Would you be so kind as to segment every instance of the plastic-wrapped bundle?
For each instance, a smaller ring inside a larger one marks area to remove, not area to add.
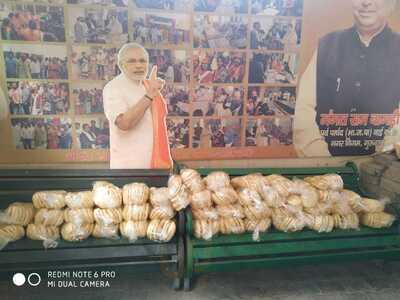
[[[202,190],[204,191],[197,192],[192,194],[191,201],[191,207],[193,207],[195,209],[201,209],[205,208],[210,207],[212,206],[211,193],[209,190]]]
[[[375,212],[371,213],[367,213],[362,215],[361,218],[361,223],[366,226],[374,228],[384,228],[391,227],[396,218],[392,215],[384,212]]]
[[[30,239],[35,240],[39,240],[43,241],[43,246],[46,248],[54,248],[58,245],[57,241],[60,237],[60,231],[59,227],[55,226],[47,226],[40,224],[28,224],[28,225],[26,229],[26,236]]]
[[[214,171],[216,172],[212,172],[205,177],[204,179],[206,183],[208,189],[214,192],[226,187],[230,187],[230,178],[228,174],[224,172],[220,171]]]
[[[10,204],[4,212],[0,211],[0,224],[21,225],[25,226],[32,222],[35,212],[35,210],[32,204],[33,203],[15,202]]]
[[[132,184],[127,184],[123,186],[123,191],[122,189],[123,197],[123,203],[126,205],[140,205],[144,204],[148,201],[149,197],[150,191],[149,187],[146,184],[142,183],[130,183]]]
[[[218,215],[223,218],[244,218],[244,214],[242,206],[239,204],[235,204],[233,205],[225,205],[223,206],[219,205],[216,207]]]
[[[93,200],[96,205],[100,208],[107,209],[117,208],[121,207],[122,203],[122,193],[120,188],[108,182],[102,181],[96,181],[93,186]]]
[[[249,219],[245,219],[244,222],[246,231],[250,232],[254,232],[252,237],[254,241],[259,241],[259,236],[260,232],[265,232],[270,228],[271,224],[271,219],[267,218],[259,220]]]
[[[212,201],[217,205],[227,205],[236,203],[238,201],[239,197],[237,193],[233,188],[229,186],[230,187],[225,187],[218,190],[212,193]]]
[[[175,212],[172,206],[157,206],[152,208],[150,214],[149,218],[152,220],[157,219],[171,219],[175,216]]]
[[[199,192],[205,189],[205,185],[200,175],[196,170],[190,169],[182,169],[180,173],[182,179],[184,183],[187,187],[193,193]]]
[[[285,202],[285,197],[283,197],[279,194],[277,190],[276,190],[271,186],[264,184],[261,188],[260,194],[264,200],[268,205],[268,206],[277,208],[278,207],[282,206]]]
[[[334,225],[336,228],[345,229],[343,230],[352,229],[359,229],[359,218],[357,214],[355,213],[351,213],[353,214],[343,215],[335,214],[333,215],[334,221]]]
[[[198,220],[193,220],[193,232],[195,237],[199,239],[203,239],[208,240],[210,239],[217,234],[218,234],[219,230],[219,221],[217,220],[207,220],[202,219]]]
[[[55,209],[50,209],[44,208],[39,210],[38,210],[35,216],[34,221],[35,224],[41,224],[45,226],[60,226],[64,221],[64,215],[63,210]]]
[[[260,204],[263,202],[261,197],[258,192],[250,189],[248,189],[244,188],[246,189],[241,189],[238,194],[239,196],[239,203],[243,206],[254,206],[259,207],[263,204]]]
[[[265,177],[265,181],[271,186],[278,192],[280,196],[285,197],[289,196],[290,193],[293,189],[293,182],[287,178],[280,175],[270,175]]]
[[[191,202],[191,198],[189,193],[185,187],[184,187],[179,191],[180,192],[170,199],[172,207],[177,211],[179,211],[185,209],[190,203]]]
[[[293,206],[293,207],[297,207],[298,209],[302,210],[303,206],[302,196],[295,194],[291,194],[293,195],[289,195],[289,197],[287,199],[287,204]]]
[[[168,188],[169,198],[171,199],[177,196],[181,191],[184,187],[183,181],[180,175],[173,175],[169,177],[168,184]]]
[[[148,225],[148,221],[140,221],[134,222],[136,221],[125,221],[120,224],[120,231],[122,236],[126,238],[130,241],[132,242],[138,239],[138,238],[142,238],[146,237]]]
[[[306,224],[306,219],[302,216],[294,216],[291,212],[286,210],[282,208],[275,208],[273,211],[272,217],[272,221],[275,228],[281,231],[288,232],[302,231]]]
[[[349,203],[352,209],[355,213],[360,213],[364,211],[364,208],[362,202],[362,197],[358,194],[350,190],[343,190],[342,192],[341,190],[342,198]]]
[[[168,190],[169,189],[165,187],[157,188],[152,187],[151,189],[150,187],[150,202],[152,206],[166,206],[170,205],[169,195]]]
[[[143,205],[130,205],[124,206],[122,214],[124,220],[143,221],[147,220],[150,213],[151,208],[149,203],[147,203]]]
[[[25,231],[23,226],[19,225],[1,225],[0,223],[0,243],[7,242],[5,243],[17,241],[25,236]]]
[[[321,202],[318,202],[316,206],[308,208],[304,208],[304,211],[309,214],[316,216],[318,215],[322,215],[331,214],[333,209],[333,204],[329,202],[325,203]]]
[[[240,234],[245,232],[245,228],[243,220],[239,218],[220,218],[219,221],[219,228],[221,233],[224,234]]]
[[[67,241],[74,242],[81,241],[87,239],[92,233],[94,229],[94,224],[90,223],[83,224],[81,223],[75,224],[77,223],[65,223],[61,228],[61,234],[63,239]]]
[[[171,240],[175,234],[176,228],[175,222],[171,220],[167,220],[163,219],[164,220],[152,220],[149,224],[147,230],[147,237],[151,240],[162,242],[167,242]]]
[[[93,231],[92,236],[96,238],[116,239],[120,238],[119,237],[118,233],[119,225],[117,224],[109,224],[107,225],[95,224]]]
[[[232,186],[236,189],[241,189],[246,188],[254,190],[258,192],[262,191],[261,190],[261,186],[265,184],[265,182],[264,178],[261,173],[252,173],[254,174],[250,174],[233,178],[231,181]]]
[[[340,175],[334,174],[324,174],[326,175],[316,176],[306,177],[304,180],[312,185],[318,189],[323,190],[334,190],[338,191],[343,189],[344,188],[344,184],[342,179]]]
[[[192,214],[194,219],[206,219],[217,220],[219,216],[218,213],[218,211],[213,207],[207,207],[209,208],[198,209],[200,210],[194,209],[192,209]]]
[[[333,230],[334,226],[334,219],[332,216],[328,215],[320,215],[316,216],[308,215],[307,226],[311,229],[321,233],[322,232],[330,232]]]
[[[265,202],[261,202],[261,205],[255,206],[244,206],[243,209],[246,218],[254,220],[255,219],[262,219],[271,217],[272,212]]]
[[[35,208],[39,209],[41,208],[58,209],[62,209],[65,205],[65,197],[67,193],[66,191],[60,190],[55,190],[53,191],[42,191],[34,193],[32,197],[32,201]]]
[[[64,212],[64,219],[66,223],[83,224],[95,223],[94,222],[94,216],[93,209],[87,208],[82,208],[80,209],[65,209]]]
[[[386,203],[390,202],[388,201],[390,200],[378,200],[366,198],[362,198],[361,203],[361,204],[363,208],[363,212],[370,213],[374,213],[383,212],[385,208]]]
[[[122,213],[122,209],[118,208],[108,209],[95,208],[97,209],[94,209],[94,218],[97,223],[101,225],[118,224],[122,222],[123,218]]]
[[[92,191],[83,191],[79,192],[68,192],[65,198],[65,202],[68,207],[72,209],[89,208],[94,208],[93,193]]]
[[[337,201],[333,204],[332,211],[333,214],[344,215],[348,215],[353,214],[353,212],[352,208],[347,200],[348,199],[343,198],[339,201]]]
[[[319,196],[318,192],[313,186],[308,183],[304,181],[299,179],[294,179],[293,182],[291,193],[298,195],[299,195],[302,201],[302,206],[305,207],[313,207],[317,204],[319,200]]]

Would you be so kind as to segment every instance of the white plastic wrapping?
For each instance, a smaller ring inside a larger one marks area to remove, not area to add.
[[[68,192],[65,198],[65,202],[68,207],[72,209],[90,208],[94,208],[93,193],[92,191],[82,191],[78,192]]]
[[[287,197],[293,189],[293,185],[292,181],[287,178],[280,175],[277,175],[273,174],[275,175],[270,175],[265,177],[265,182],[269,185],[273,187],[279,194],[282,197]]]
[[[385,208],[386,204],[390,202],[390,199],[386,198],[379,200],[367,198],[362,198],[361,203],[361,207],[363,208],[363,212],[368,213],[374,213],[383,212]]]
[[[218,215],[223,218],[244,218],[244,210],[240,204],[235,204],[231,205],[217,205],[216,208]]]
[[[151,240],[157,241],[160,242],[167,242],[171,240],[175,234],[176,228],[175,222],[172,220],[152,220],[149,224],[147,230],[147,237]]]
[[[265,202],[261,202],[260,205],[254,206],[245,206],[243,207],[243,211],[247,219],[262,219],[271,217],[272,213],[271,209],[268,206]]]
[[[102,181],[96,181],[93,186],[93,200],[96,205],[100,208],[106,209],[117,208],[121,207],[122,203],[122,192],[120,188],[108,182]]]
[[[240,234],[245,232],[245,226],[243,220],[239,218],[220,218],[219,221],[219,228],[221,233],[224,234]]]
[[[93,237],[98,238],[114,239],[118,239],[120,238],[118,233],[119,231],[119,225],[117,224],[109,224],[107,225],[95,224],[92,234]]]
[[[206,207],[208,208],[198,209],[193,209],[192,207],[192,214],[194,219],[204,219],[217,220],[219,216],[217,211],[216,208],[212,207]]]
[[[374,228],[386,228],[392,226],[392,225],[396,218],[392,215],[384,212],[376,212],[372,213],[366,213],[362,215],[360,220],[363,225]]]
[[[58,244],[57,240],[61,239],[60,238],[60,231],[59,227],[55,226],[45,226],[41,224],[28,224],[27,228],[26,229],[26,234],[29,239],[35,240],[39,240],[43,241],[43,244],[44,248],[56,248]]]
[[[131,183],[123,186],[122,192],[123,194],[123,201],[124,205],[141,205],[145,204],[148,200],[149,198],[150,190],[148,186],[144,183]]]
[[[37,211],[35,215],[34,222],[36,224],[41,224],[45,226],[61,226],[64,221],[64,215],[63,210],[57,209],[52,209],[42,208]]]
[[[318,189],[323,190],[334,190],[339,191],[343,189],[344,188],[344,184],[342,179],[340,175],[334,174],[324,174],[326,175],[316,176],[306,177],[304,180],[312,185]]]
[[[285,203],[285,197],[282,197],[278,192],[278,191],[271,186],[264,184],[261,188],[260,194],[266,203],[271,207],[278,207],[283,206],[281,205]]]
[[[254,173],[243,176],[236,177],[231,180],[231,182],[232,186],[236,189],[241,189],[246,188],[254,190],[260,193],[261,187],[265,182],[264,178],[261,173]]]
[[[243,189],[241,189],[238,194],[239,196],[238,200],[241,205],[244,206],[248,206],[261,207],[263,201],[261,197],[257,191],[245,188]]]
[[[66,223],[83,224],[87,224],[94,223],[94,214],[93,209],[89,208],[82,208],[80,209],[65,209],[64,212],[64,219]]]
[[[209,240],[219,232],[219,221],[217,220],[207,220],[201,219],[203,220],[193,220],[193,233],[196,238],[200,239]]]
[[[294,179],[293,182],[291,193],[294,194],[299,195],[299,196],[302,200],[302,206],[307,207],[313,207],[318,203],[319,199],[319,194],[317,190],[310,184],[302,180],[298,179]]]
[[[185,187],[182,187],[178,193],[172,198],[170,199],[172,207],[177,211],[178,211],[185,209],[189,204],[190,206],[191,198],[191,197],[189,193]]]
[[[355,230],[359,229],[359,218],[357,214],[355,213],[351,213],[353,214],[344,215],[334,214],[333,217],[334,221],[334,225],[336,228],[345,229],[343,230],[351,229]]]
[[[34,207],[38,209],[43,208],[56,209],[60,209],[64,208],[65,204],[65,198],[67,194],[67,192],[62,190],[56,190],[52,191],[40,191],[33,194],[32,199],[32,200]]]
[[[23,226],[19,225],[4,225],[0,224],[0,251],[8,245],[8,243],[16,241],[24,237],[25,235],[25,231]]]
[[[25,226],[30,223],[31,223],[35,214],[35,209],[31,203],[18,202],[14,202],[9,205],[4,211],[0,211],[0,224],[21,225]]]
[[[200,209],[210,207],[212,206],[211,193],[209,190],[202,190],[204,191],[197,192],[192,194],[191,201],[191,207],[193,207],[195,209]]]
[[[322,232],[330,232],[333,230],[335,222],[334,223],[334,218],[330,215],[319,215],[317,216],[309,216],[308,215],[309,219],[307,223],[307,226],[311,229],[321,233]]]
[[[122,222],[123,218],[122,213],[122,209],[120,208],[106,209],[105,209],[98,208],[94,209],[94,218],[97,224],[104,225],[104,226],[112,224],[118,224]]]
[[[355,213],[359,213],[364,211],[365,208],[362,203],[362,197],[358,194],[350,190],[346,190],[346,189],[342,191],[341,190],[342,198],[349,203],[352,209]]]
[[[216,172],[212,172],[203,179],[206,183],[208,189],[214,192],[226,187],[230,187],[230,178],[228,174],[224,172],[218,171],[214,171]]]
[[[64,223],[61,228],[61,235],[63,239],[67,241],[74,242],[81,241],[87,239],[92,233],[94,229],[94,224],[90,223],[85,224],[83,223]]]
[[[149,218],[152,220],[157,219],[172,219],[175,215],[176,212],[175,211],[172,207],[171,205],[167,206],[157,206],[152,208],[150,214]]]
[[[147,203],[143,205],[128,205],[124,206],[122,213],[124,221],[125,220],[141,221],[145,221],[147,220],[150,213],[151,207],[149,203]]]
[[[212,201],[217,205],[224,205],[235,204],[239,199],[239,197],[237,193],[232,187],[228,186],[217,190],[212,193]]]
[[[199,192],[205,189],[205,185],[200,175],[196,170],[190,169],[185,169],[181,170],[180,174],[184,183],[189,190],[193,193]]]
[[[259,220],[255,219],[245,219],[244,221],[245,227],[247,232],[253,232],[252,239],[255,241],[259,241],[260,237],[259,236],[261,232],[266,232],[271,226],[271,219],[267,218]]]
[[[131,242],[135,242],[138,238],[142,238],[146,237],[148,225],[148,221],[133,221],[129,220],[131,221],[125,221],[120,224],[120,231],[122,236],[126,238]]]
[[[169,195],[168,188],[164,187],[158,188],[153,187],[151,188],[150,189],[150,202],[152,206],[166,206],[170,205]]]
[[[180,175],[172,175],[169,177],[168,184],[169,199],[176,197],[181,191],[184,187],[183,181]]]

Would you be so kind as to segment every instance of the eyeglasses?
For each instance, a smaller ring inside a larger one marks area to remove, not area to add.
[[[128,59],[130,60],[126,60],[124,63],[124,64],[128,64],[130,65],[138,63],[143,64],[147,63],[148,61],[145,59]]]

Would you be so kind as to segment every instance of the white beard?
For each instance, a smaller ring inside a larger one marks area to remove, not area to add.
[[[9,114],[9,110],[7,100],[6,101],[5,95],[1,87],[0,88],[0,121],[7,118],[8,114]]]

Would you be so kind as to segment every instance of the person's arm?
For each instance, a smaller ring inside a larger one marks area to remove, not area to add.
[[[302,77],[300,82],[296,104],[294,122],[294,128],[293,135],[294,143],[298,156],[303,157],[331,156],[329,152],[327,144],[321,135],[317,124],[315,120],[316,118],[316,90],[317,86],[316,81],[317,55],[317,51],[316,51]]]
[[[115,124],[120,130],[124,130],[125,131],[130,130],[136,126],[138,122],[142,119],[146,111],[151,105],[151,100],[144,96],[145,97],[142,97],[138,103],[128,109],[125,113],[119,114],[115,120]]]

